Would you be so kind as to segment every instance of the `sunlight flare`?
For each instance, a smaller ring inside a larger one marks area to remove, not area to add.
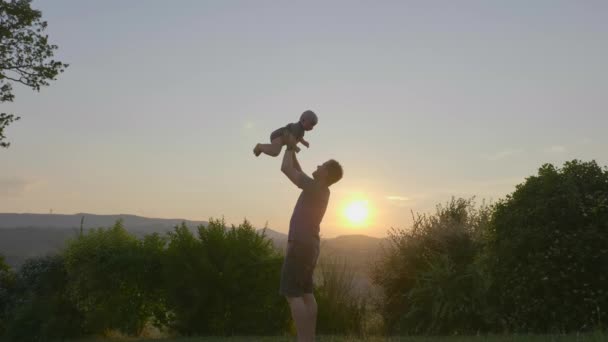
[[[367,223],[369,216],[369,202],[366,200],[353,200],[347,204],[343,212],[344,216],[350,225],[354,226],[361,226]]]

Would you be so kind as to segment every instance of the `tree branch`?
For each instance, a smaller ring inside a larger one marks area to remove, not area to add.
[[[23,77],[19,78],[21,79],[16,79],[6,76],[4,76],[4,78],[12,81],[20,83],[26,86],[30,86],[32,85],[28,83],[23,81]]]
[[[14,69],[18,69],[25,67],[32,68],[35,66],[32,64],[28,64],[30,65],[17,65],[1,66],[0,68],[2,69],[9,70]]]

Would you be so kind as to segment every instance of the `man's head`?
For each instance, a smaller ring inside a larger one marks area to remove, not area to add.
[[[301,114],[300,121],[305,130],[308,131],[312,130],[314,126],[318,123],[318,118],[316,114],[312,111],[311,110],[307,110]]]
[[[341,165],[335,160],[331,159],[323,164],[318,166],[316,171],[314,171],[312,175],[315,180],[319,180],[325,182],[329,186],[337,182],[342,178],[343,174],[343,170]]]

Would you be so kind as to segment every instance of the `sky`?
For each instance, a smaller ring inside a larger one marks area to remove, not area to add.
[[[267,141],[272,130],[296,121],[305,109],[317,112],[319,124],[304,136],[311,144],[297,155],[307,174],[332,157],[344,166],[344,179],[331,187],[331,200],[321,227],[322,238],[354,233],[382,237],[391,228],[408,228],[413,213],[428,213],[454,196],[492,202],[505,197],[545,162],[560,166],[571,159],[594,160],[603,166],[608,164],[608,5],[607,1],[314,1],[300,2],[260,1],[131,1],[34,0],[33,7],[42,11],[51,44],[59,45],[55,58],[71,65],[51,85],[38,92],[15,84],[15,102],[2,104],[2,110],[22,116],[5,131],[12,147],[0,150],[0,212],[130,214],[152,217],[200,220],[224,217],[228,223],[250,222],[286,233],[299,190],[280,172],[281,157],[253,156],[254,144]],[[352,202],[365,203],[370,213],[365,221],[355,225],[343,216]]]

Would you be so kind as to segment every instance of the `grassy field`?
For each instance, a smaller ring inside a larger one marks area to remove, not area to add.
[[[361,338],[338,336],[321,336],[317,337],[317,342],[361,342],[365,341],[374,342],[433,342],[437,341],[456,342],[541,342],[564,342],[587,341],[608,341],[608,334],[604,333],[596,333],[594,334],[568,335],[513,335],[491,336],[470,336],[448,337],[394,337],[390,338],[380,337],[375,337]],[[75,342],[126,341],[149,342],[248,342],[252,341],[269,342],[288,342],[295,341],[295,338],[283,337],[198,337],[195,338],[155,339],[119,339],[115,340],[103,339],[90,339],[74,341]]]

